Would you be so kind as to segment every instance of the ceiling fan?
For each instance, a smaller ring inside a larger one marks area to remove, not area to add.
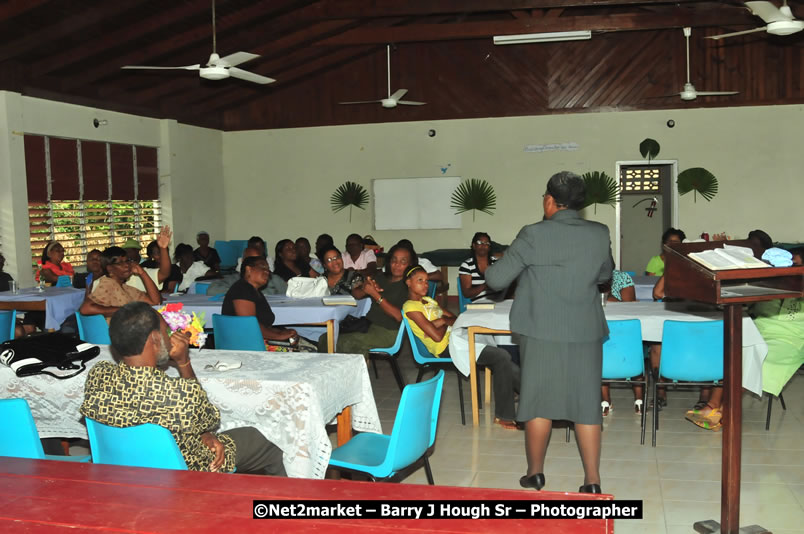
[[[699,96],[710,96],[733,95],[739,93],[735,91],[697,91],[690,80],[690,66],[689,41],[691,34],[691,27],[684,27],[683,31],[686,41],[686,72],[687,78],[682,91],[674,95],[666,95],[669,96],[680,96],[682,100],[687,101],[695,100]]]
[[[362,101],[340,102],[339,104],[347,105],[354,104],[377,103],[381,103],[382,107],[387,108],[395,108],[398,104],[407,105],[424,105],[427,103],[423,102],[400,100],[409,91],[406,89],[399,89],[392,94],[391,95],[390,74],[390,45],[387,45],[387,72],[388,98],[366,101]]]
[[[166,67],[158,66],[123,66],[122,69],[172,70],[180,70],[199,71],[200,77],[209,80],[219,80],[231,77],[259,84],[267,84],[275,82],[275,79],[270,78],[237,68],[236,66],[259,57],[259,55],[241,51],[222,57],[217,54],[216,45],[215,0],[212,0],[213,50],[205,67],[200,64],[181,66]]]
[[[769,1],[751,1],[745,2],[746,7],[750,10],[752,14],[761,18],[767,25],[754,29],[706,37],[712,39],[717,40],[729,37],[763,31],[773,35],[784,36],[799,32],[804,30],[804,21],[798,20],[794,17],[790,8],[787,4],[787,0],[784,0],[782,6],[777,8],[774,4]]]

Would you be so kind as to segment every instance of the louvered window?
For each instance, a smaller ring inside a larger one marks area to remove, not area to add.
[[[161,228],[161,206],[158,197],[158,180],[156,148],[39,136],[25,135],[25,147],[32,258],[33,266],[41,258],[42,252],[49,241],[59,241],[65,248],[65,260],[74,265],[84,265],[87,252],[96,248],[101,250],[112,245],[120,245],[131,237],[144,245],[155,238]]]

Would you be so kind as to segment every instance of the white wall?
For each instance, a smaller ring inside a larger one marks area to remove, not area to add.
[[[223,149],[227,238],[245,238],[258,233],[273,246],[278,239],[308,236],[311,240],[324,231],[333,235],[338,246],[342,246],[348,233],[372,234],[386,248],[404,236],[412,240],[419,251],[449,247],[467,247],[474,231],[488,231],[496,242],[509,243],[522,226],[542,218],[541,198],[548,176],[565,169],[581,173],[598,169],[615,177],[615,161],[641,159],[637,145],[648,136],[661,143],[660,160],[678,160],[680,170],[700,166],[709,169],[719,180],[720,192],[710,203],[700,198],[694,203],[692,193],[680,198],[679,223],[689,236],[723,231],[742,238],[753,228],[763,228],[777,241],[804,241],[804,233],[797,223],[804,194],[804,180],[799,179],[800,156],[798,151],[804,132],[804,106],[790,106],[600,113],[442,121],[422,123],[397,123],[223,133]],[[440,176],[449,163],[446,175],[486,179],[497,189],[497,210],[494,216],[464,214],[462,230],[373,231],[371,206],[366,211],[354,210],[351,225],[346,212],[332,213],[328,199],[337,186],[349,179],[370,189],[372,178]],[[524,145],[577,142],[579,150],[524,153]],[[613,208],[598,207],[596,216],[588,208],[584,216],[606,223],[613,231],[615,219]],[[668,118],[676,121],[673,130],[665,126]],[[430,127],[438,132],[434,138],[426,135]]]
[[[160,171],[159,182],[164,222],[174,227],[174,243],[184,241],[195,245],[195,234],[202,227],[214,235],[224,232],[225,209],[220,200],[223,194],[221,132],[184,125],[171,120],[160,120],[28,97],[15,93],[0,91],[0,231],[3,252],[7,260],[5,269],[24,286],[32,284],[30,238],[28,229],[27,196],[23,138],[25,133],[157,147]],[[95,129],[92,121],[97,118],[108,123]]]

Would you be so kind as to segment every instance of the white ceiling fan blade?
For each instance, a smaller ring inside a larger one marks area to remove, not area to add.
[[[389,99],[392,99],[398,101],[409,91],[406,89],[399,89],[389,96]]]
[[[427,104],[425,102],[409,101],[402,100],[398,100],[396,104],[410,105],[414,105],[418,106]]]
[[[269,84],[275,82],[276,80],[272,78],[260,75],[234,67],[228,68],[229,76],[236,78],[246,81],[255,83],[260,84]]]
[[[768,1],[749,1],[744,3],[753,14],[761,18],[764,22],[768,23],[786,20],[790,20],[793,18],[788,16],[772,3]]]
[[[195,64],[197,65],[179,66],[166,67],[164,66],[147,66],[129,65],[121,67],[121,69],[137,69],[160,70],[200,70],[200,64]]]
[[[736,91],[696,91],[697,96],[712,96],[731,95],[740,94]]]
[[[719,40],[725,38],[747,34],[764,31],[766,31],[768,27],[765,26],[753,29],[725,34],[722,34],[714,36],[707,36],[706,38],[715,40]]]
[[[378,103],[382,103],[384,99],[377,99],[379,100],[361,101],[340,102],[338,103],[344,105],[357,104]]]
[[[260,57],[260,55],[241,51],[220,58],[215,61],[214,64],[220,66],[227,66],[232,67]]]

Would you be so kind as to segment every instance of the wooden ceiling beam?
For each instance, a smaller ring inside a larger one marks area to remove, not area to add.
[[[695,27],[756,24],[754,18],[746,11],[731,10],[720,12],[705,13],[679,8],[668,14],[624,14],[552,17],[476,22],[466,22],[455,24],[417,24],[387,28],[359,28],[315,43],[324,46],[349,46],[386,43],[421,42],[449,40],[490,38],[495,35],[509,35],[546,32],[589,30],[594,31],[638,31],[677,28],[688,26]]]
[[[500,11],[502,12],[529,9],[563,8],[578,7],[633,6],[658,4],[673,5],[685,3],[700,3],[711,2],[711,0],[403,0],[376,0],[370,3],[363,0],[339,0],[319,4],[315,9],[315,18],[345,18],[403,16],[420,16],[436,14],[492,12]]]
[[[43,27],[16,40],[9,43],[4,43],[0,50],[0,62],[10,58],[22,56],[29,51],[45,44],[60,40],[69,34],[78,33],[88,27],[99,23],[106,18],[112,17],[137,7],[145,0],[133,0],[128,2],[119,1],[105,2],[99,7],[78,10],[76,14],[60,21],[56,24]]]

